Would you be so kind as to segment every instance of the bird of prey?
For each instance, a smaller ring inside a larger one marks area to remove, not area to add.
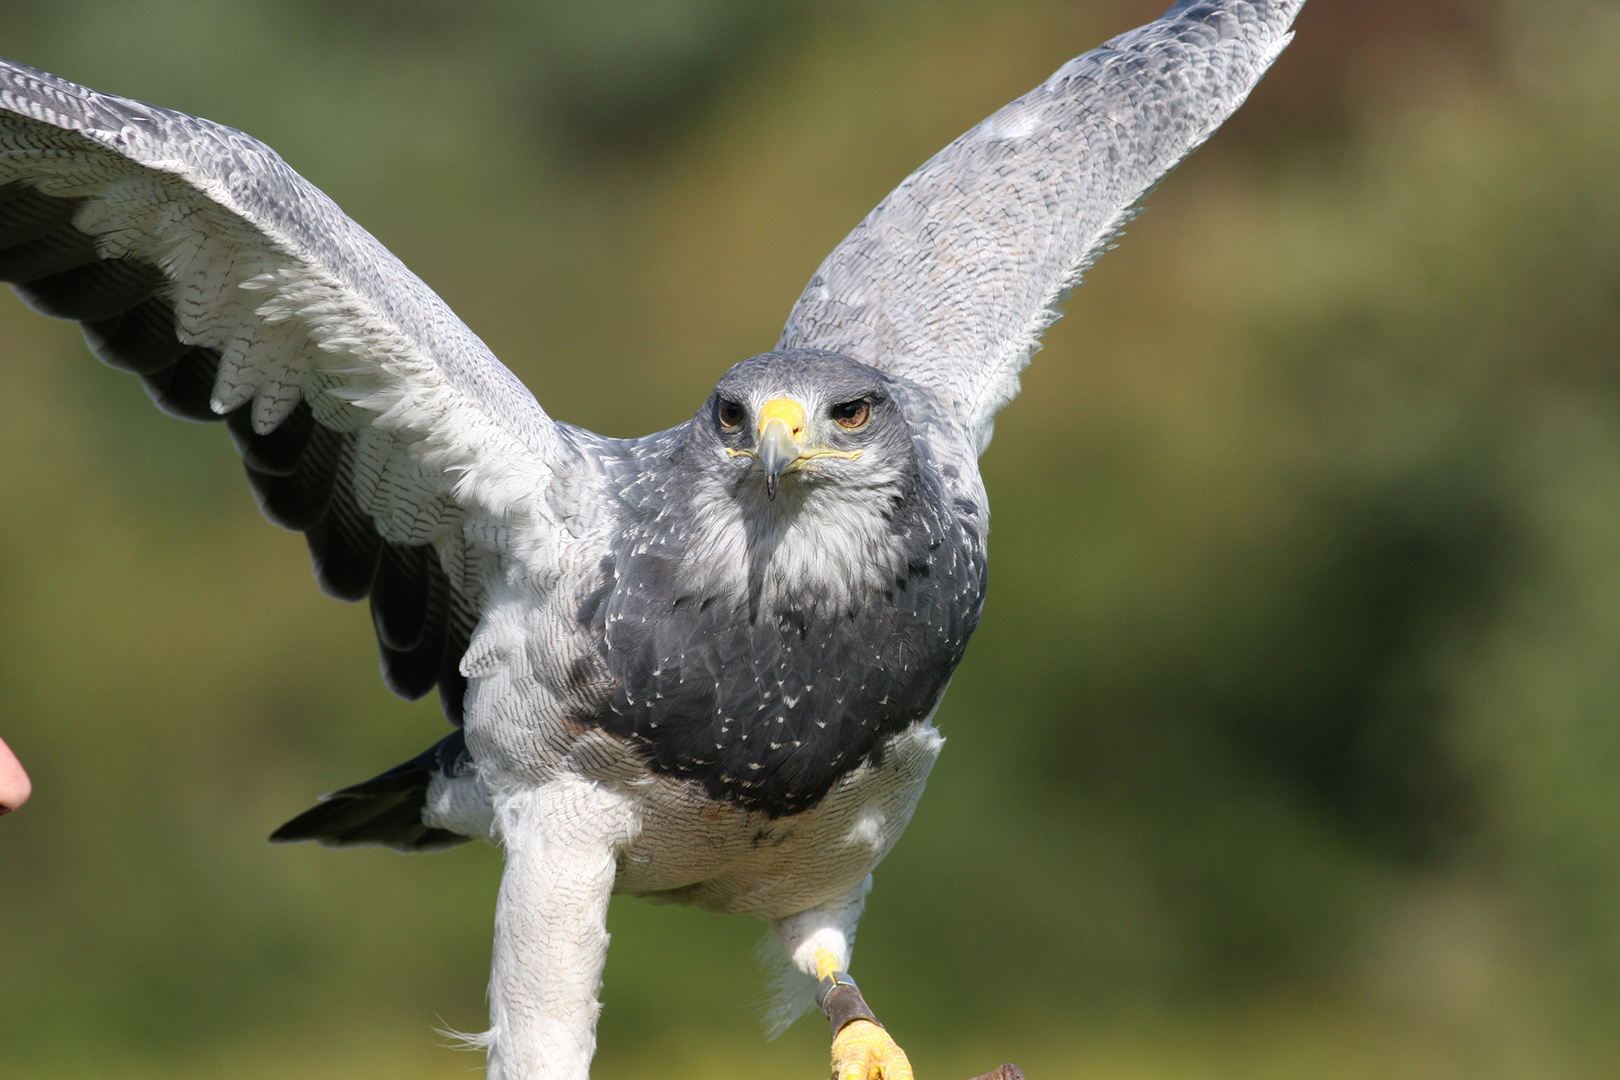
[[[558,422],[417,277],[261,142],[206,120],[87,89],[18,63],[0,61],[0,273],[36,311],[80,322],[92,353],[138,376],[159,408],[183,419],[226,422],[265,516],[306,536],[320,587],[341,600],[369,598],[387,686],[410,699],[437,689],[454,732],[411,762],[329,797],[274,837],[425,850],[480,836],[504,849],[490,984],[489,1076],[498,1080],[583,1080],[593,1054],[609,895],[620,891],[765,918],[833,1022],[835,1075],[844,1080],[908,1080],[911,1068],[847,976],[854,933],[874,870],[908,823],[943,741],[930,721],[974,629],[985,593],[987,504],[976,461],[1058,306],[1151,188],[1243,101],[1285,45],[1302,0],[1180,0],[1162,18],[1084,54],[956,140],[900,184],[814,272],[774,350],[737,363],[681,426],[638,439],[610,439]]]

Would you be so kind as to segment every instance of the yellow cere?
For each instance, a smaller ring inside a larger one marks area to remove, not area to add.
[[[761,409],[759,415],[759,430],[762,435],[766,426],[773,418],[782,420],[795,440],[802,441],[806,422],[806,413],[802,405],[789,398],[777,398],[766,403]]]

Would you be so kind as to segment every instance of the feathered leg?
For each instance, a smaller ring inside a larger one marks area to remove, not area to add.
[[[608,938],[605,925],[618,854],[632,837],[636,819],[623,796],[582,779],[563,778],[538,787],[524,787],[495,794],[496,820],[507,858],[498,897],[490,989],[491,1029],[481,1040],[488,1048],[488,1080],[587,1080],[594,1048],[600,985]]]
[[[832,1080],[913,1080],[913,1072],[905,1054],[870,1012],[847,973],[856,927],[872,882],[869,876],[853,892],[838,900],[775,922],[775,929],[794,965],[819,980],[818,999],[833,1026]]]

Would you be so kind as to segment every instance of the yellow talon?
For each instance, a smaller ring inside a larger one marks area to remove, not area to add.
[[[907,1056],[882,1027],[866,1020],[855,1020],[848,1024],[834,1039],[832,1049],[832,1080],[913,1080],[913,1073]]]

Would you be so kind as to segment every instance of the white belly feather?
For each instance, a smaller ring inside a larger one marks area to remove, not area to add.
[[[779,918],[847,894],[884,858],[909,822],[944,739],[927,719],[914,724],[889,742],[881,766],[864,765],[840,779],[825,798],[811,810],[774,819],[710,799],[697,784],[658,777],[639,785],[636,792],[641,834],[619,858],[616,890],[718,911],[755,913]]]
[[[721,912],[752,913],[774,918],[795,913],[847,894],[884,859],[909,822],[945,740],[928,718],[912,725],[889,742],[881,766],[864,765],[842,777],[814,809],[776,819],[711,799],[697,783],[648,774],[626,745],[597,732],[584,736],[572,762],[580,769],[569,778],[589,777],[628,811],[634,823],[630,843],[619,853],[614,890]],[[496,841],[489,785],[482,775],[470,774],[458,779],[434,779],[422,817],[428,824]]]

